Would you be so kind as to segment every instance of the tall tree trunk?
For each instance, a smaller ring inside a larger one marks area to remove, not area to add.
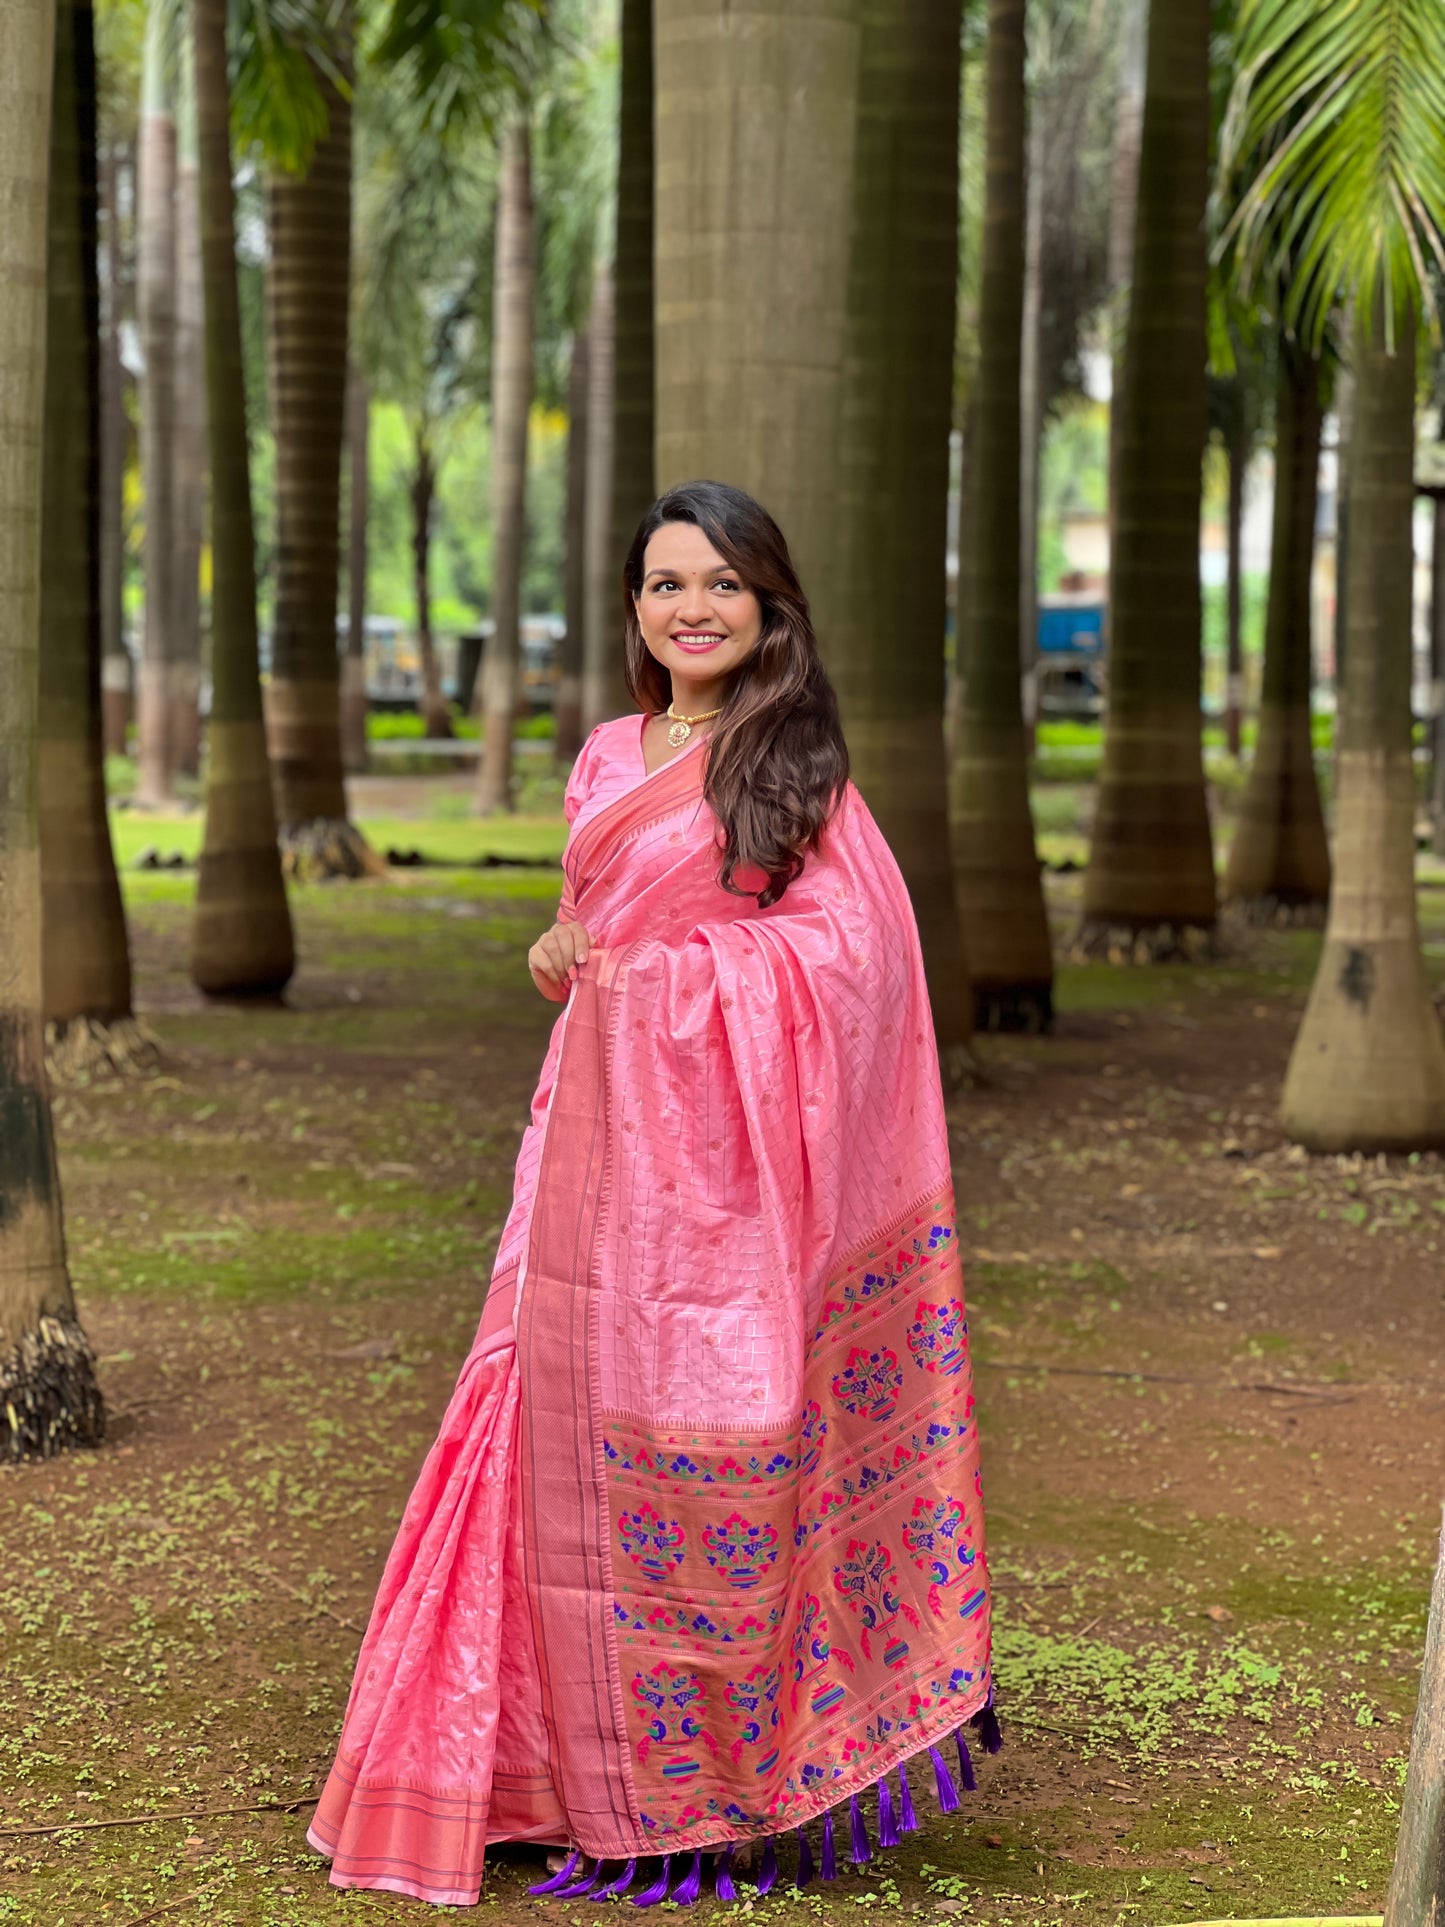
[[[432,627],[429,566],[432,518],[437,479],[434,458],[424,430],[414,435],[414,460],[410,481],[410,495],[413,520],[414,585],[418,648],[422,686],[420,710],[427,739],[450,739],[453,735],[449,710],[443,695],[438,661]]]
[[[584,736],[600,723],[625,712],[630,705],[622,675],[621,577],[624,558],[614,553],[618,530],[612,513],[617,395],[615,381],[615,286],[610,270],[604,267],[598,271],[589,330],[589,375],[586,498],[583,541],[584,575],[582,722]]]
[[[341,458],[347,381],[350,278],[352,111],[349,96],[318,66],[317,75],[328,123],[304,175],[273,175],[269,192],[272,251],[271,307],[276,457],[277,551],[274,638],[267,716],[282,838],[289,867],[307,876],[379,874],[385,869],[348,819],[341,746],[338,629]],[[337,60],[344,72],[351,60],[353,17],[349,6],[338,35]]]
[[[1045,428],[1045,401],[1042,370],[1043,335],[1045,174],[1047,130],[1046,100],[1038,98],[1029,109],[1026,88],[1027,156],[1025,175],[1026,210],[1020,362],[1019,460],[1020,474],[1020,601],[1019,638],[1026,753],[1033,755],[1037,721],[1037,667],[1039,540],[1042,453]]]
[[[1030,805],[1027,748],[1020,684],[1021,327],[1024,295],[1025,0],[990,0],[988,20],[987,171],[979,345],[970,487],[973,514],[961,548],[960,641],[965,668],[950,796],[956,890],[974,984],[975,1022],[986,1028],[1045,1028],[1052,1016],[1052,956]]]
[[[566,494],[564,517],[564,580],[565,624],[555,702],[555,755],[561,767],[570,767],[582,744],[582,680],[584,649],[586,488],[588,443],[589,333],[585,328],[574,331],[570,352]]]
[[[605,633],[589,639],[591,669],[583,707],[586,726],[627,713],[634,707],[625,682],[619,611],[623,563],[639,523],[656,495],[655,141],[654,137],[653,0],[622,0],[620,32],[621,61],[618,190],[610,367],[613,398],[607,430],[611,447],[609,498],[612,599]]]
[[[171,736],[171,698],[177,650],[175,613],[176,487],[176,237],[175,214],[176,133],[171,82],[170,22],[165,6],[154,5],[147,16],[137,184],[137,316],[144,366],[141,400],[141,462],[145,509],[145,607],[138,704],[138,803],[163,808],[173,797],[176,756]]]
[[[975,369],[964,397],[959,425],[959,483],[954,537],[957,563],[955,590],[955,630],[952,662],[946,680],[945,713],[945,745],[950,771],[958,754],[962,728],[962,713],[967,673],[964,632],[965,613],[972,595],[973,533],[976,514],[977,434],[978,401]]]
[[[102,184],[104,215],[105,299],[100,414],[100,609],[102,645],[102,694],[106,753],[125,754],[132,708],[133,670],[124,637],[124,482],[128,435],[121,342],[126,277],[120,227],[119,148],[111,142],[105,151]]]
[[[200,256],[199,207],[193,61],[184,45],[178,62],[180,78],[177,109],[176,236],[175,454],[174,659],[171,675],[169,735],[176,770],[192,776],[198,773],[200,757],[199,703],[202,656],[200,573],[205,517],[206,438],[203,299]]]
[[[148,1054],[131,1017],[131,976],[126,927],[107,820],[101,707],[99,442],[100,322],[97,262],[97,102],[93,12],[88,0],[66,0],[59,10],[49,209],[47,332],[41,531],[38,800],[42,904],[43,1009],[59,1063],[76,1068]]]
[[[1312,659],[1312,576],[1323,414],[1320,362],[1282,337],[1276,385],[1276,453],[1270,582],[1266,617],[1265,656],[1257,741],[1224,876],[1223,897],[1254,920],[1320,921],[1330,893],[1330,857],[1314,762],[1311,721]]]
[[[1119,446],[1122,418],[1123,352],[1138,214],[1138,197],[1147,53],[1149,0],[1122,0],[1118,93],[1111,162],[1111,196],[1107,251],[1112,379],[1109,427],[1108,504],[1110,557],[1117,547],[1118,479]]]
[[[831,560],[816,589],[820,631],[841,707],[855,779],[903,871],[919,927],[940,1051],[951,1075],[970,1034],[972,1002],[951,873],[943,731],[949,436],[952,408],[958,215],[959,36],[957,15],[926,0],[863,0],[856,86],[851,226]]]
[[[1237,377],[1225,437],[1227,480],[1226,544],[1227,548],[1225,733],[1228,753],[1238,763],[1242,752],[1242,723],[1245,698],[1242,624],[1243,604],[1242,565],[1245,489],[1249,452],[1245,397]]]
[[[7,79],[7,105],[0,126],[0,419],[5,422],[6,459],[0,463],[0,876],[0,955],[4,960],[0,1013],[0,1287],[0,1459],[47,1457],[70,1445],[100,1441],[105,1418],[90,1347],[77,1320],[64,1249],[60,1196],[45,1071],[41,1006],[41,898],[36,793],[42,428],[45,404],[47,199],[56,8],[53,0],[9,0],[0,11],[0,71]]]
[[[349,371],[346,404],[346,445],[349,458],[347,575],[348,581],[348,615],[347,644],[341,665],[340,713],[343,765],[347,772],[363,772],[368,764],[366,674],[366,628],[368,568],[370,393],[359,365],[353,360]]]
[[[1132,294],[1119,410],[1118,541],[1113,563],[1109,705],[1104,758],[1084,900],[1083,944],[1108,955],[1122,948],[1139,960],[1198,952],[1216,922],[1216,891],[1201,745],[1201,618],[1199,552],[1202,459],[1206,416],[1205,210],[1209,135],[1209,0],[1152,0]]]
[[[524,565],[528,425],[534,385],[534,220],[531,185],[530,136],[526,119],[519,117],[510,124],[503,138],[497,221],[492,354],[492,431],[493,631],[483,659],[484,736],[476,803],[483,814],[512,808],[512,733],[518,693],[521,588]]]
[[[827,648],[826,601],[836,554],[836,494],[860,36],[858,0],[753,0],[723,10],[712,0],[655,0],[657,487],[705,476],[721,477],[758,495],[783,527],[805,588],[823,616],[819,632]]]
[[[1386,352],[1383,296],[1367,329],[1357,314],[1355,419],[1350,464],[1351,561],[1346,586],[1347,652],[1340,735],[1335,874],[1323,953],[1286,1076],[1281,1116],[1288,1135],[1315,1152],[1407,1151],[1445,1144],[1445,1039],[1431,1001],[1420,948],[1414,873],[1415,784],[1412,753],[1412,541],[1416,318],[1406,305],[1395,317],[1395,353]]]
[[[1436,494],[1433,505],[1430,629],[1432,675],[1431,778],[1432,849],[1436,856],[1445,855],[1445,494]]]
[[[191,0],[198,126],[201,233],[212,510],[212,701],[208,735],[205,826],[192,935],[191,976],[202,990],[217,997],[279,994],[294,970],[294,944],[278,845],[259,677],[254,539],[229,130],[230,112],[226,36],[227,0]]]

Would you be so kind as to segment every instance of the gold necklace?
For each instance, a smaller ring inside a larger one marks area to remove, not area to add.
[[[681,748],[688,740],[692,732],[693,725],[714,718],[721,713],[721,707],[701,714],[688,717],[679,715],[670,701],[666,713],[671,720],[670,726],[667,732],[667,739],[672,747]]]

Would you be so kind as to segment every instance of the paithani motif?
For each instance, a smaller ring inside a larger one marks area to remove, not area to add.
[[[783,1432],[661,1432],[620,1413],[605,1417],[603,1449],[614,1538],[614,1611],[619,1671],[630,1714],[631,1773],[643,1828],[658,1844],[779,1831],[819,1808],[868,1785],[900,1759],[950,1734],[987,1701],[990,1684],[986,1570],[966,1318],[951,1194],[943,1192],[909,1210],[887,1239],[854,1256],[829,1282],[806,1365],[805,1396],[796,1426]]]

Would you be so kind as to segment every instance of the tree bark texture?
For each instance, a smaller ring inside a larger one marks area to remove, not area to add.
[[[1253,919],[1305,921],[1321,919],[1330,892],[1330,857],[1314,761],[1311,724],[1312,658],[1312,575],[1323,415],[1320,363],[1288,340],[1281,339],[1276,389],[1276,455],[1271,560],[1260,711],[1254,755],[1239,811],[1223,884],[1223,898]]]
[[[193,60],[183,45],[179,63],[180,83],[177,111],[176,231],[175,458],[175,543],[173,599],[175,658],[171,676],[169,732],[176,770],[193,777],[199,772],[200,748],[199,702],[202,670],[202,624],[200,572],[205,526],[206,434],[203,310]]]
[[[584,615],[583,621],[582,721],[584,736],[603,721],[625,713],[632,706],[622,675],[622,558],[615,553],[617,530],[612,513],[617,415],[615,347],[615,289],[611,273],[604,267],[598,273],[589,328],[589,375],[586,498],[583,538]]]
[[[0,68],[8,95],[0,135],[0,378],[0,659],[0,1046],[0,1363],[0,1459],[42,1458],[73,1444],[98,1442],[104,1432],[104,1414],[89,1346],[76,1318],[64,1247],[60,1195],[45,1070],[41,1004],[41,887],[36,780],[42,436],[45,402],[47,210],[56,13],[55,0],[9,0],[0,11]],[[73,59],[73,15],[65,23],[60,60]]]
[[[169,21],[165,7],[154,6],[147,16],[137,182],[137,321],[145,367],[141,393],[141,465],[144,500],[144,617],[137,706],[138,762],[137,801],[146,807],[163,807],[173,798],[177,751],[171,735],[172,697],[179,651],[176,630],[176,355],[177,347],[176,144]]]
[[[513,119],[503,137],[496,238],[492,359],[492,419],[493,629],[482,664],[484,729],[476,805],[483,814],[512,808],[512,735],[519,683],[521,589],[524,566],[528,427],[534,384],[535,237],[531,179],[530,132],[525,118]]]
[[[124,483],[128,436],[121,341],[127,277],[120,219],[120,151],[113,142],[106,149],[102,174],[104,226],[105,293],[100,428],[100,609],[102,644],[102,692],[106,754],[125,754],[132,713],[133,669],[124,634]]]
[[[413,525],[414,586],[418,650],[422,685],[420,711],[428,739],[449,739],[453,735],[449,709],[442,692],[440,673],[432,626],[429,570],[432,518],[438,477],[432,450],[424,431],[415,435],[410,490]]]
[[[348,623],[346,649],[342,659],[340,708],[343,764],[347,772],[363,772],[368,764],[366,677],[366,630],[368,567],[370,393],[358,363],[353,358],[348,377],[345,436],[349,463],[347,560]]]
[[[805,589],[822,607],[836,555],[837,479],[860,36],[859,0],[742,0],[724,9],[711,0],[654,0],[656,80],[656,260],[657,486],[707,477],[749,489],[771,511],[785,532]]]
[[[622,0],[619,159],[611,362],[613,391],[609,434],[611,449],[608,554],[613,586],[609,623],[605,634],[590,641],[589,693],[584,699],[584,725],[628,713],[633,707],[623,673],[621,582],[624,561],[640,521],[656,495],[655,184],[654,41],[653,0]]]
[[[328,124],[303,174],[274,173],[269,185],[272,255],[270,302],[274,380],[277,524],[275,625],[267,720],[282,837],[289,865],[306,876],[376,874],[382,867],[348,818],[341,745],[338,628],[341,462],[347,381],[351,246],[352,107],[348,96],[318,67]],[[349,10],[339,32],[336,53],[343,69],[351,64],[352,19]]]
[[[191,946],[191,976],[203,991],[216,996],[276,995],[294,970],[294,943],[278,844],[259,677],[254,536],[235,231],[226,35],[227,0],[191,0],[197,102],[201,236],[212,509],[212,704],[208,742],[205,825]]]
[[[1202,458],[1206,419],[1206,264],[1204,227],[1209,145],[1209,0],[1154,0],[1151,10],[1132,290],[1119,407],[1118,536],[1112,571],[1109,703],[1105,749],[1085,891],[1083,939],[1088,947],[1113,952],[1123,943],[1140,959],[1194,952],[1216,920],[1216,891],[1201,745],[1201,612],[1199,553]]]
[[[1382,304],[1367,328],[1357,319],[1354,353],[1355,413],[1349,464],[1351,559],[1346,584],[1346,662],[1339,742],[1334,882],[1323,951],[1288,1069],[1281,1108],[1285,1130],[1306,1148],[1322,1152],[1396,1152],[1445,1145],[1445,1042],[1433,1007],[1420,948],[1414,873],[1415,784],[1412,753],[1412,529],[1416,333],[1413,313],[1397,315],[1395,352],[1387,352]]]
[[[1044,1028],[1052,1016],[1052,956],[1030,805],[1026,727],[1021,698],[1021,362],[1025,275],[1025,0],[990,0],[988,20],[987,169],[979,339],[969,483],[972,520],[961,532],[959,621],[964,672],[950,794],[956,888],[974,986],[974,1018],[981,1028]]]
[[[106,814],[101,703],[99,386],[101,349],[97,249],[97,108],[93,10],[88,0],[64,0],[58,19],[49,209],[40,602],[38,811],[42,894],[43,1015],[57,1027],[118,1022],[131,1017],[131,973],[126,927]]]
[[[585,547],[590,335],[586,329],[575,330],[570,349],[566,491],[564,518],[564,592],[565,624],[555,702],[556,735],[553,743],[557,762],[564,768],[570,767],[582,744],[582,680],[584,656]]]

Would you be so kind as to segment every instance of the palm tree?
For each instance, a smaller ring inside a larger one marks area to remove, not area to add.
[[[1225,871],[1221,894],[1230,905],[1256,921],[1321,922],[1330,891],[1330,856],[1314,761],[1311,720],[1312,660],[1312,576],[1324,389],[1321,361],[1282,329],[1277,352],[1275,412],[1275,480],[1269,596],[1266,615],[1263,683],[1256,744]]]
[[[169,715],[170,749],[177,771],[195,776],[200,758],[199,694],[202,650],[200,576],[204,531],[206,440],[203,315],[193,62],[184,37],[177,65],[175,235],[175,404],[173,605],[174,648]]]
[[[606,427],[610,448],[606,558],[595,594],[600,627],[588,628],[584,726],[626,713],[632,707],[623,676],[619,604],[622,567],[635,530],[655,496],[656,395],[654,227],[653,0],[622,0],[621,12],[615,244],[611,280],[609,369],[611,373],[611,401]]]
[[[348,614],[347,644],[342,663],[340,709],[343,762],[347,772],[364,772],[368,763],[365,634],[368,575],[370,389],[359,364],[354,357],[348,375],[345,440],[349,462],[347,552]]]
[[[864,0],[857,88],[855,148],[833,557],[819,600],[823,646],[838,691],[856,779],[900,863],[919,922],[939,1043],[947,1060],[967,1044],[972,1006],[950,865],[943,718],[949,426],[952,404],[958,218],[959,24],[956,14],[923,0]]]
[[[199,867],[190,972],[201,989],[218,997],[277,994],[294,970],[294,943],[278,847],[259,678],[254,537],[236,253],[225,0],[191,0],[197,108],[201,234],[212,511],[212,702],[208,734],[205,834]]]
[[[655,323],[657,488],[706,475],[749,489],[764,502],[786,531],[803,583],[822,613],[837,552],[836,469],[841,402],[860,36],[857,0],[752,0],[742,32],[730,10],[686,0],[654,0],[657,298]],[[741,246],[738,222],[744,211],[751,229]]]
[[[483,659],[484,736],[477,792],[478,811],[488,813],[512,808],[512,728],[517,703],[522,574],[524,565],[528,425],[534,386],[535,270],[530,132],[525,112],[513,115],[502,138],[497,212],[492,345],[492,465],[491,488],[493,541],[492,630]]]
[[[297,167],[274,166],[268,196],[272,256],[270,306],[276,460],[277,552],[274,636],[267,714],[280,825],[288,861],[300,875],[374,875],[385,869],[348,818],[340,737],[340,673],[337,640],[341,466],[348,356],[351,229],[352,107],[347,79],[352,53],[353,9],[340,8],[331,47],[299,50],[310,64],[325,126]]]
[[[0,12],[0,66],[11,92],[6,112],[0,119],[0,196],[7,213],[0,225],[0,413],[12,458],[0,465],[0,736],[7,779],[0,786],[0,955],[5,959],[3,1007],[0,1011],[0,1144],[2,1212],[0,1216],[0,1459],[48,1457],[71,1444],[99,1442],[105,1426],[90,1346],[78,1322],[65,1257],[58,1178],[45,1073],[41,1009],[41,910],[35,775],[38,691],[41,446],[45,404],[47,208],[52,87],[56,60],[73,67],[75,45],[87,38],[67,4],[57,49],[55,0],[11,0]],[[61,102],[75,103],[74,85],[62,72]]]
[[[1417,316],[1431,294],[1421,264],[1445,256],[1445,151],[1439,139],[1439,75],[1445,71],[1445,17],[1435,0],[1245,0],[1238,30],[1239,79],[1229,115],[1226,171],[1257,155],[1234,225],[1242,271],[1256,278],[1289,273],[1287,314],[1315,347],[1342,295],[1353,306],[1355,401],[1349,480],[1350,565],[1345,586],[1345,663],[1339,733],[1335,874],[1323,952],[1286,1078],[1281,1114],[1289,1135],[1313,1151],[1400,1150],[1445,1143],[1445,1043],[1430,998],[1420,950],[1414,880],[1414,784],[1410,698],[1413,468]]]
[[[600,264],[594,276],[594,296],[589,319],[587,459],[583,537],[584,616],[583,625],[582,727],[585,734],[601,722],[624,713],[632,706],[621,671],[619,582],[625,554],[615,552],[621,529],[613,514],[618,398],[616,384],[616,284],[612,267]]]
[[[1202,460],[1206,414],[1206,256],[1204,230],[1210,135],[1209,0],[1152,0],[1130,311],[1119,396],[1117,543],[1112,568],[1108,722],[1080,937],[1085,948],[1145,959],[1198,950],[1216,922],[1215,876],[1201,750],[1199,534]]]
[[[955,883],[974,985],[976,1021],[981,1028],[1045,1028],[1052,1017],[1052,950],[1029,802],[1027,749],[1020,683],[1021,328],[1024,290],[1025,0],[990,0],[988,19],[987,176],[975,420],[969,461],[974,513],[960,558],[959,634],[963,677],[950,791]]]
[[[104,210],[104,324],[100,411],[100,596],[102,643],[102,693],[106,752],[125,754],[132,709],[132,665],[124,639],[125,510],[124,491],[129,426],[125,406],[125,373],[122,356],[123,310],[126,281],[126,253],[121,240],[120,154],[116,142],[107,143],[102,166],[102,198]]]
[[[145,365],[141,419],[141,460],[145,505],[145,610],[137,711],[139,768],[137,800],[150,807],[162,807],[172,799],[177,759],[171,733],[174,667],[177,657],[175,593],[176,509],[176,279],[174,62],[173,9],[154,3],[147,14],[137,192],[137,319]]]
[[[573,331],[569,357],[567,474],[564,519],[564,588],[565,630],[559,660],[555,707],[556,727],[554,750],[558,763],[567,768],[575,758],[582,744],[582,679],[584,655],[585,560],[588,451],[589,337],[585,327]]]
[[[106,814],[100,682],[99,457],[100,314],[97,263],[97,100],[92,8],[66,4],[58,17],[49,219],[40,612],[38,806],[42,909],[43,1007],[56,1062],[74,1070],[107,1060],[119,1066],[150,1053],[132,1018],[129,945]]]

